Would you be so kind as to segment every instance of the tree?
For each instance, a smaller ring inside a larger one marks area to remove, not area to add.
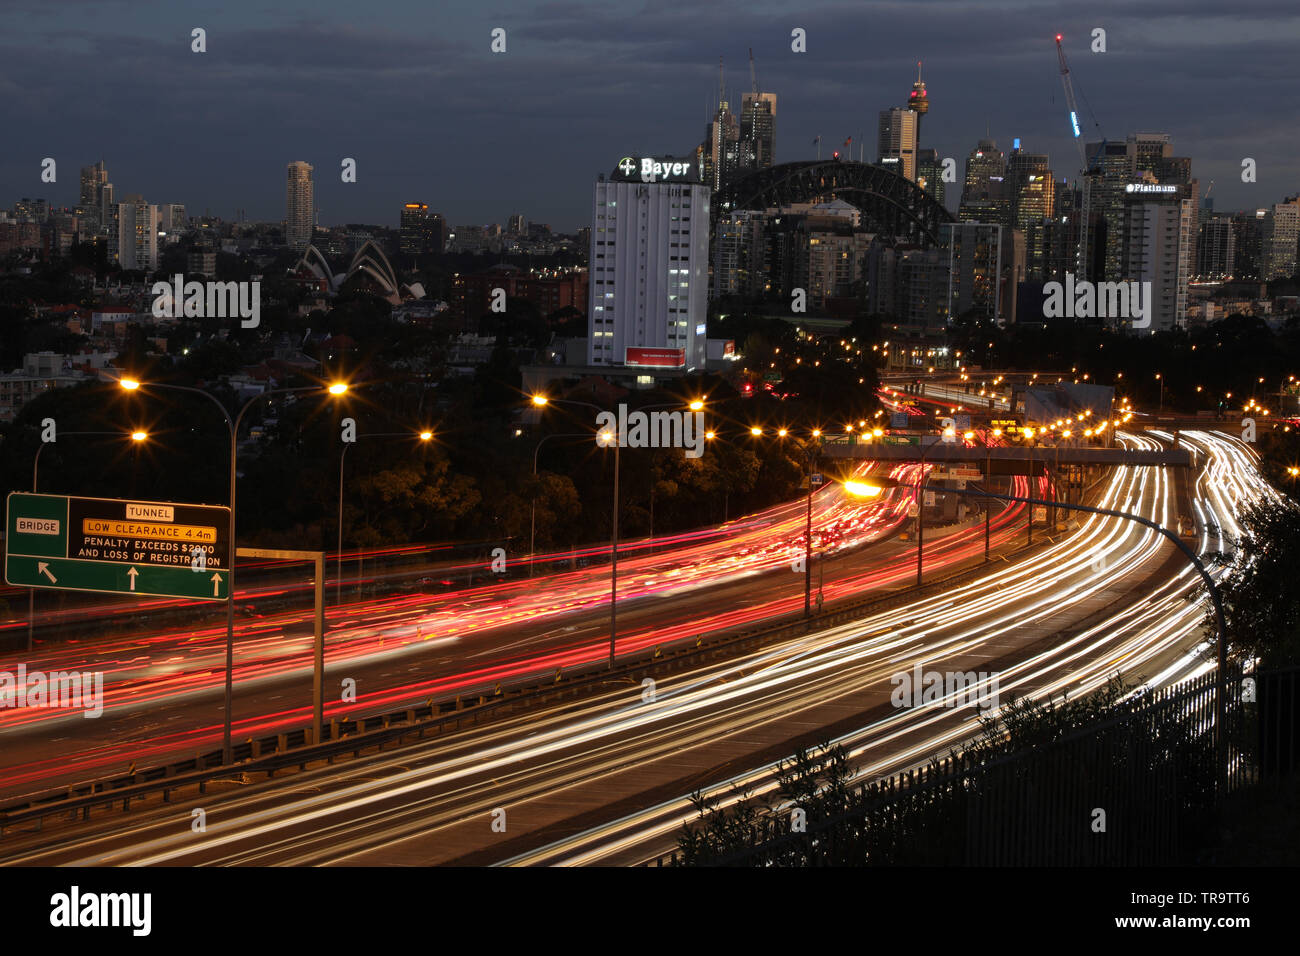
[[[1263,668],[1278,668],[1300,664],[1300,592],[1295,589],[1295,542],[1300,540],[1300,504],[1289,497],[1253,502],[1246,506],[1239,520],[1241,531],[1226,580],[1220,587],[1230,657],[1238,661],[1258,657]],[[1208,623],[1213,623],[1213,610],[1207,612]]]

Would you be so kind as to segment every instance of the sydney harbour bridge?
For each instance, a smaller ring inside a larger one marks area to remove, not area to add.
[[[864,163],[830,159],[784,163],[752,172],[726,185],[715,195],[712,205],[712,226],[715,235],[718,216],[737,210],[759,210],[796,204],[841,199],[861,210],[865,228],[925,247],[940,243],[940,225],[956,221],[944,207],[913,182],[882,167]]]

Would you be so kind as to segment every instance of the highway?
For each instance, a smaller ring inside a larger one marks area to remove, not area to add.
[[[557,671],[589,666],[608,657],[609,568],[598,567],[506,582],[440,596],[406,595],[352,603],[331,612],[326,644],[328,687],[347,676],[358,683],[356,701],[327,700],[326,718],[478,693]],[[105,676],[105,714],[95,721],[56,709],[0,708],[0,730],[6,737],[2,793],[13,795],[126,771],[129,765],[147,766],[218,745],[225,647],[224,620],[199,630],[169,629],[122,639],[70,642],[29,657],[13,652],[0,659],[0,669],[15,670],[21,660],[29,671],[101,670]],[[724,535],[665,537],[663,553],[645,554],[619,562],[620,653],[627,653],[801,611],[803,574],[791,573],[791,559],[802,558],[805,502],[803,498],[724,525]],[[845,495],[837,483],[814,495],[814,548],[829,555],[815,573],[829,605],[872,590],[902,587],[912,575],[908,546],[891,538],[905,519],[917,465],[891,468],[891,476],[909,485],[865,502]],[[234,731],[237,740],[302,726],[310,721],[311,631],[304,611],[287,611],[238,626]],[[929,541],[926,561],[936,570],[983,555],[982,525]],[[995,547],[1013,539],[1019,506],[1001,509],[993,525]],[[862,463],[860,474],[871,474],[871,463]]]
[[[872,778],[917,765],[974,734],[977,710],[938,703],[896,710],[889,702],[892,674],[921,668],[996,673],[1001,701],[1025,694],[1089,691],[1117,672],[1158,685],[1203,671],[1202,608],[1186,599],[1198,580],[1179,552],[1148,528],[1116,518],[1088,515],[1072,533],[1054,536],[1022,563],[997,562],[984,574],[936,595],[855,622],[786,639],[756,651],[663,678],[649,703],[639,687],[616,686],[582,701],[270,781],[250,783],[121,816],[113,813],[74,828],[48,825],[44,834],[6,836],[0,848],[5,863],[140,864],[627,864],[647,861],[671,849],[680,825],[694,816],[687,795],[701,786],[727,793],[734,784],[759,794],[772,786],[771,762],[825,738],[845,744],[860,775]],[[1181,435],[1197,452],[1198,467],[1190,488],[1201,554],[1227,548],[1241,503],[1269,492],[1256,472],[1253,451],[1234,439],[1206,431]],[[1097,503],[1169,524],[1179,512],[1175,483],[1164,469],[1119,468],[1105,481]],[[1121,436],[1135,447],[1152,447],[1173,437],[1151,432]],[[194,834],[188,825],[193,804],[207,810],[207,832]],[[506,812],[505,833],[491,828],[495,808]]]

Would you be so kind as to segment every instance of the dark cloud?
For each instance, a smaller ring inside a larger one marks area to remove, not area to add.
[[[1168,132],[1203,182],[1213,178],[1218,208],[1263,205],[1300,190],[1300,165],[1286,104],[1300,101],[1293,51],[1300,19],[1291,1],[1224,5],[1206,0],[1077,4],[928,2],[813,4],[799,10],[779,2],[555,2],[545,3],[289,2],[266,11],[215,4],[11,2],[10,28],[0,39],[0,113],[8,141],[0,157],[0,203],[40,194],[59,204],[75,203],[77,167],[104,157],[117,190],[229,216],[242,207],[250,218],[282,217],[284,164],[299,158],[315,164],[322,221],[395,222],[399,202],[421,198],[457,222],[500,221],[514,211],[568,230],[587,221],[592,178],[628,151],[686,152],[700,140],[717,88],[717,57],[724,56],[728,95],[736,100],[749,85],[747,51],[753,47],[761,88],[778,93],[778,160],[809,157],[815,135],[829,147],[850,135],[872,152],[877,111],[903,102],[921,59],[933,106],[922,127],[923,143],[961,160],[987,128],[1004,148],[1018,135],[1028,148],[1050,152],[1058,175],[1070,175],[1079,162],[1067,128],[1053,35],[1064,32],[1077,88],[1110,139],[1138,131]],[[41,185],[38,164],[45,155],[60,159],[59,184]],[[1249,155],[1261,164],[1258,185],[1239,183],[1240,160]],[[189,29],[198,24],[208,30],[208,54],[189,52]],[[359,182],[342,185],[337,172],[342,157],[358,159]],[[488,32],[497,25],[508,29],[508,53],[491,54]],[[808,53],[790,52],[793,27],[808,31]],[[1088,51],[1094,27],[1107,30],[1107,53]]]

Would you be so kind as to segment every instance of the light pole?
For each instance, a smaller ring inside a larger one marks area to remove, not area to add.
[[[168,383],[149,383],[148,387],[180,391],[201,395],[213,402],[220,409],[229,431],[229,513],[228,532],[229,566],[226,570],[228,587],[227,604],[227,627],[223,745],[223,767],[232,764],[233,643],[236,548],[236,468],[238,428],[244,416],[253,405],[273,395],[320,390],[321,386],[308,386],[273,389],[256,395],[243,405],[233,420],[226,408],[214,395],[201,389]],[[126,390],[135,391],[142,388],[142,382],[123,377],[118,383]],[[330,395],[341,395],[349,389],[345,383],[333,383],[326,388]]]
[[[921,587],[923,576],[923,559],[924,493],[925,463],[925,456],[926,448],[924,441],[925,436],[923,433],[920,437],[920,463],[917,482],[917,496],[916,500],[917,510],[917,587]]]
[[[618,538],[620,455],[621,446],[617,435],[606,430],[600,433],[599,440],[605,448],[613,444],[615,454],[611,544],[611,599],[610,622],[610,648],[609,665],[612,670],[615,662],[616,614],[617,580],[617,548]]]
[[[1162,414],[1163,410],[1163,377],[1161,373],[1156,373],[1155,376],[1159,383],[1159,399],[1158,414]]]
[[[29,622],[28,629],[27,650],[30,654],[33,647],[34,627],[34,600],[35,588],[29,588]],[[34,457],[32,491],[33,495],[38,493],[38,472],[40,456],[47,444],[54,443],[42,441]],[[107,431],[76,431],[63,433],[65,437],[74,436],[119,436],[123,433]],[[128,434],[130,438],[137,443],[147,440],[147,432],[136,430]],[[53,441],[57,442],[57,431]]]
[[[341,591],[343,576],[343,509],[344,487],[344,467],[347,451],[354,442],[344,441],[340,457],[338,509],[338,545],[336,561],[337,567],[336,594],[336,605],[341,606]],[[422,442],[427,442],[433,439],[433,433],[427,429],[415,435],[403,432],[393,433],[380,433],[364,436],[375,438],[406,438],[417,437]]]
[[[538,475],[539,457],[540,449],[545,442],[553,438],[588,438],[590,435],[575,433],[557,434],[546,435],[537,442],[534,452],[532,474],[535,482]],[[529,559],[529,576],[533,577],[534,569],[535,539],[535,519],[536,495],[535,490],[530,502],[530,536]]]
[[[804,618],[812,617],[811,604],[812,527],[813,467],[816,453],[820,446],[821,430],[813,429],[811,443],[796,439],[796,443],[805,454],[806,462],[806,473],[805,478],[807,485],[805,531],[804,582],[805,597]],[[751,427],[751,434],[758,438],[764,433],[759,426]],[[788,429],[782,428],[777,431],[777,436],[783,439],[788,436]]]
[[[617,565],[619,469],[619,443],[617,434],[605,430],[598,435],[598,439],[605,448],[612,444],[615,449],[615,466],[611,544],[610,621],[610,668],[614,667],[616,632]],[[536,394],[531,399],[533,405],[539,408],[552,404],[573,405],[588,408],[600,414],[606,411],[593,404],[569,399],[549,399],[546,395]]]
[[[610,619],[610,666],[612,670],[615,661],[617,584],[617,553],[619,508],[620,436],[607,428],[597,434],[597,440],[604,447],[614,446],[615,458],[611,548]],[[551,399],[539,393],[532,396],[531,403],[539,409],[551,404],[580,406],[592,410],[599,414],[614,414],[591,403],[567,399]],[[677,407],[674,403],[642,407],[639,411]],[[703,402],[696,400],[688,405],[693,412],[703,409]]]

